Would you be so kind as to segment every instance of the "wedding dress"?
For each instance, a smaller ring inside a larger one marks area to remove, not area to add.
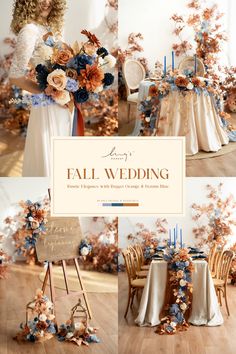
[[[51,148],[51,137],[64,136],[71,136],[72,132],[72,116],[68,109],[62,107],[56,104],[45,106],[32,106],[30,114],[28,127],[24,154],[23,169],[22,175],[25,177],[42,177],[50,175],[51,163],[51,158],[50,154]],[[40,58],[44,52],[43,47],[46,53],[46,46],[43,41],[43,35],[50,31],[44,26],[32,23],[24,26],[19,33],[17,39],[17,43],[10,71],[10,78],[19,78],[25,76],[27,72],[29,63],[34,66],[42,62],[44,58]]]

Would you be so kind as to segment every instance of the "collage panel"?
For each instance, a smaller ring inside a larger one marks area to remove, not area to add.
[[[45,178],[2,178],[0,182],[0,196],[1,200],[0,215],[0,281],[1,297],[0,301],[1,313],[1,353],[32,353],[36,351],[40,353],[50,352],[63,353],[89,352],[94,353],[118,353],[118,287],[117,266],[118,244],[118,218],[100,217],[83,218],[69,217],[54,218],[50,216],[50,196],[48,192],[49,180]],[[86,348],[91,345],[91,349]]]
[[[117,134],[118,130],[117,107],[118,103],[116,58],[117,50],[117,1],[98,0],[90,0],[85,3],[83,0],[52,0],[16,1],[2,1],[1,10],[4,15],[1,21],[1,30],[0,34],[1,46],[1,117],[0,176],[27,177],[46,177],[51,175],[51,137],[113,136]]]
[[[180,0],[173,2],[169,0],[163,5],[161,1],[150,0],[146,2],[139,0],[119,0],[119,44],[120,48],[119,69],[119,134],[123,136],[186,136],[186,176],[191,177],[200,177],[235,176],[235,144],[236,138],[235,121],[235,25],[231,18],[231,14],[235,9],[234,1],[190,1]]]

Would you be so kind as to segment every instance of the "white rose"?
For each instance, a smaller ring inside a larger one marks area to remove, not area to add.
[[[66,339],[69,339],[73,337],[73,333],[72,332],[68,332],[66,336]]]
[[[183,279],[181,279],[180,282],[180,286],[183,287],[187,284],[185,280]]]
[[[40,321],[45,322],[47,320],[47,316],[45,314],[41,314],[39,317],[39,319]]]
[[[104,60],[107,65],[109,68],[113,68],[116,64],[116,58],[110,54],[107,56],[106,56]]]
[[[101,92],[101,90],[102,92],[104,88],[102,84],[101,86],[97,87],[94,92],[97,93]]]
[[[54,101],[58,104],[63,106],[69,102],[70,102],[71,99],[70,96],[69,92],[65,90],[64,90],[62,91],[61,91],[54,96],[53,97]]]
[[[170,326],[174,328],[175,326],[176,328],[176,323],[174,322],[172,322],[171,321]]]
[[[31,223],[34,219],[33,217],[29,217],[28,219]]]
[[[150,122],[150,117],[146,117],[145,120],[146,122]]]
[[[88,247],[83,247],[80,252],[81,252],[82,257],[83,256],[87,256],[89,254],[89,250]]]
[[[185,311],[187,308],[187,307],[186,303],[182,303],[180,306],[181,310]]]
[[[192,90],[194,87],[194,85],[190,82],[187,86],[188,91],[189,90]]]

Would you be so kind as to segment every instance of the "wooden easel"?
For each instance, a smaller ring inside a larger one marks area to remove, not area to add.
[[[45,293],[46,288],[48,280],[49,280],[50,295],[52,303],[53,303],[54,307],[53,311],[55,316],[56,316],[56,300],[59,298],[64,298],[70,296],[77,296],[75,295],[83,296],[89,319],[93,318],[92,317],[90,308],[85,288],[84,287],[81,275],[80,274],[80,270],[77,258],[72,258],[75,267],[81,289],[80,291],[76,292],[70,292],[68,282],[68,278],[66,268],[66,260],[61,260],[60,263],[62,267],[65,284],[66,290],[66,294],[58,297],[56,295],[53,276],[53,263],[52,261],[48,262],[46,272],[43,283],[42,288],[43,293]],[[48,188],[49,200],[51,200],[50,188],[49,190]]]
[[[65,260],[61,260],[61,265],[62,267],[65,284],[66,290],[67,293],[58,297],[56,295],[53,276],[53,266],[52,262],[48,262],[47,268],[42,287],[43,294],[45,291],[47,285],[48,279],[49,281],[50,295],[52,303],[53,303],[54,307],[54,314],[56,317],[56,311],[55,306],[56,300],[60,298],[64,298],[70,296],[82,295],[84,300],[85,304],[88,314],[89,319],[93,318],[92,317],[90,308],[87,296],[80,273],[80,269],[79,267],[78,260],[77,259],[73,259],[73,263],[74,263],[78,278],[81,289],[80,291],[74,292],[70,292],[68,284],[68,280],[66,268],[66,262]]]

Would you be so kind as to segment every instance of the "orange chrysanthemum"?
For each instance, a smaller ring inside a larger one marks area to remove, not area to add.
[[[187,87],[188,83],[189,83],[188,79],[185,78],[181,76],[180,76],[176,78],[175,83],[177,86],[182,87]]]
[[[86,65],[86,69],[81,70],[80,72],[79,81],[81,86],[85,88],[86,88],[87,91],[92,91],[92,92],[96,90],[96,88],[102,85],[102,81],[104,78],[104,74],[102,70],[95,65]]]
[[[158,90],[156,86],[155,85],[151,85],[153,86],[150,86],[149,91],[149,96],[151,96],[152,97],[157,95],[158,94]]]
[[[99,48],[101,45],[101,44],[98,38],[92,33],[86,30],[82,30],[81,33],[82,34],[83,34],[88,37],[89,42],[93,44]]]

